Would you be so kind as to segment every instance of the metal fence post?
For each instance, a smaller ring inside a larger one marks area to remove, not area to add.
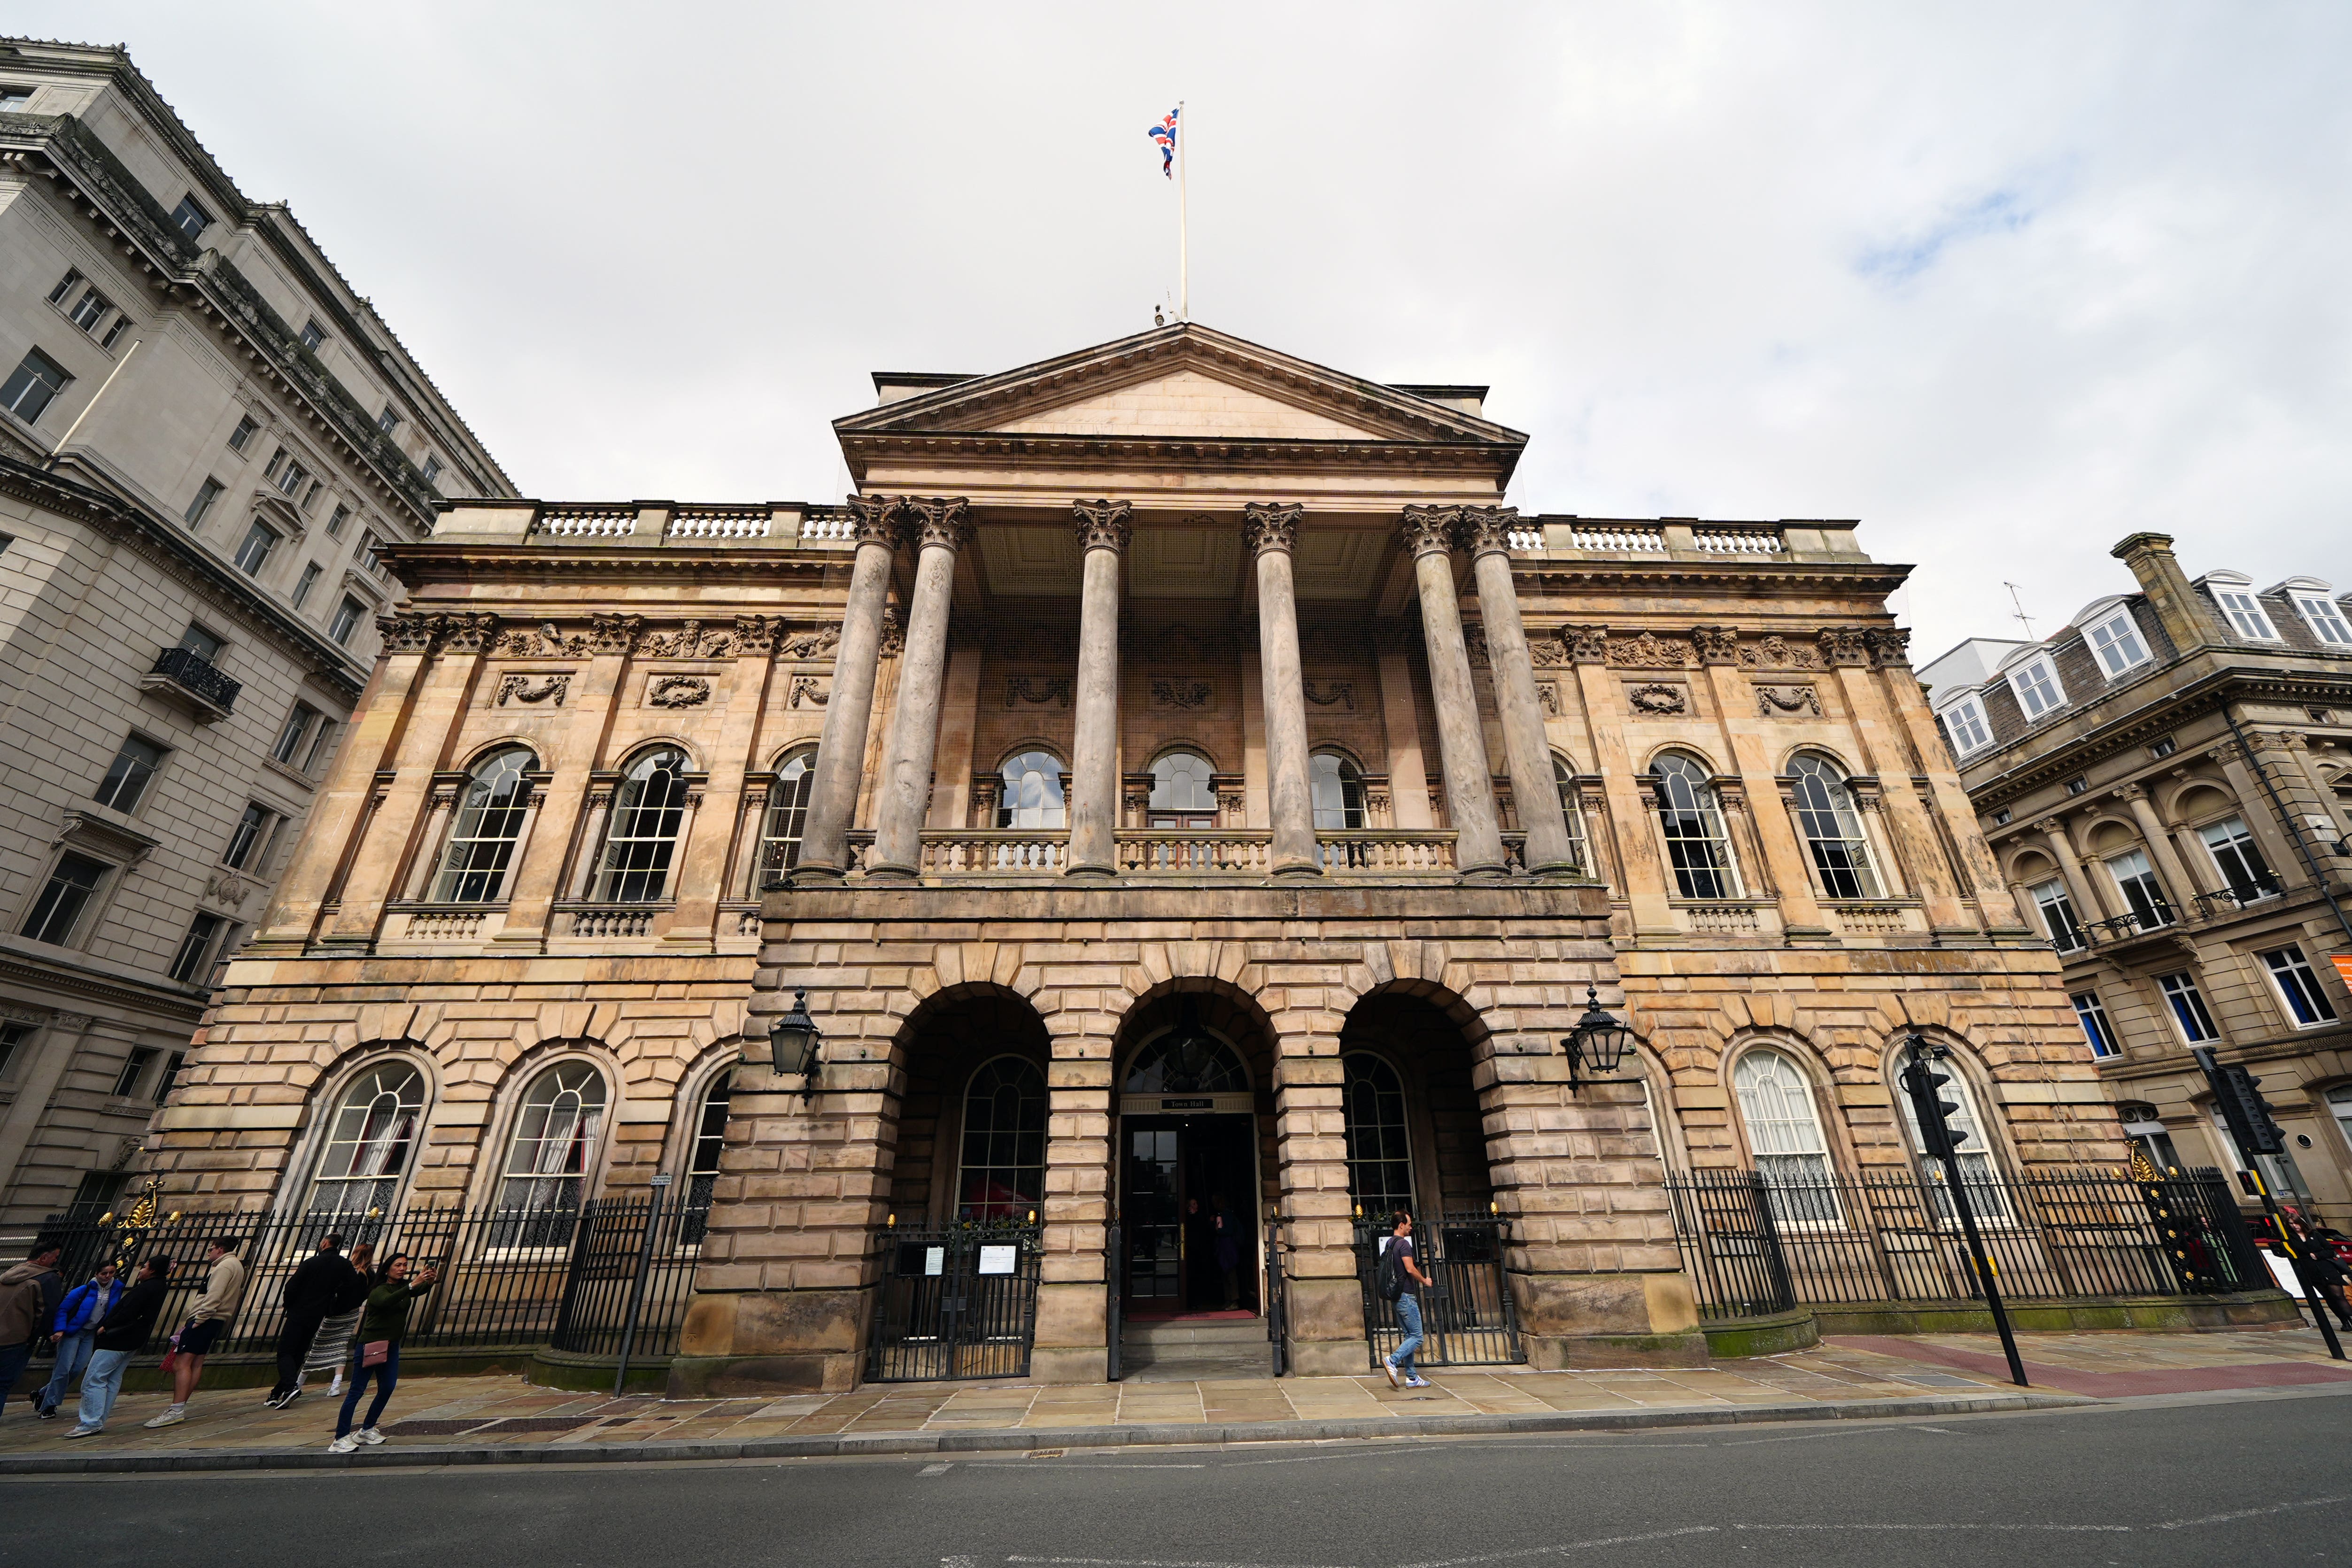
[[[662,1197],[672,1177],[667,1173],[656,1173],[650,1178],[651,1193],[648,1199],[646,1224],[624,1329],[614,1390],[614,1399],[622,1396],[648,1279],[656,1231],[660,1214]]]

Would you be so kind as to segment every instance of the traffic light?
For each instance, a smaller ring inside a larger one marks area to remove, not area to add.
[[[2216,1108],[2246,1155],[2281,1154],[2285,1150],[2284,1135],[2273,1118],[2272,1110],[2261,1093],[2255,1077],[2242,1064],[2219,1064],[2209,1049],[2198,1048],[2195,1053],[2215,1095]]]
[[[1957,1103],[1940,1098],[1940,1088],[1950,1082],[1948,1073],[1935,1071],[1930,1065],[1931,1055],[1940,1056],[1940,1051],[1914,1036],[1911,1046],[1911,1059],[1901,1075],[1901,1082],[1910,1097],[1927,1155],[1939,1159],[1954,1155],[1971,1134],[1954,1122],[1961,1108]]]

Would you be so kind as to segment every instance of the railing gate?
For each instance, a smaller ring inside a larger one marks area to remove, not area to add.
[[[1034,1224],[992,1224],[939,1229],[885,1228],[877,1234],[882,1273],[869,1343],[866,1378],[880,1383],[1026,1376],[1034,1343],[1042,1252],[1042,1228]]]

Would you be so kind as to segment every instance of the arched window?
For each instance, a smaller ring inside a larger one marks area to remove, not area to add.
[[[1403,1087],[1396,1069],[1381,1057],[1367,1051],[1351,1051],[1343,1055],[1344,1134],[1350,1195],[1359,1213],[1367,1220],[1383,1220],[1398,1207],[1413,1208],[1412,1180]]]
[[[1315,829],[1340,831],[1365,828],[1365,789],[1360,773],[1353,762],[1339,753],[1315,752],[1310,758],[1310,795]]]
[[[698,1246],[705,1236],[715,1182],[720,1170],[731,1091],[732,1067],[722,1067],[712,1078],[698,1112],[688,1162],[686,1198],[687,1209],[678,1233],[681,1246]]]
[[[363,1216],[370,1210],[389,1207],[397,1196],[414,1149],[425,1100],[425,1076],[414,1063],[394,1061],[361,1074],[345,1092],[331,1121],[311,1187],[307,1213],[313,1218]]]
[[[754,888],[797,864],[814,780],[814,747],[795,750],[780,765],[772,785]]]
[[[1678,896],[1688,899],[1721,899],[1738,896],[1737,882],[1721,814],[1705,767],[1687,756],[1671,753],[1660,756],[1652,767],[1661,831],[1676,883]]]
[[[996,824],[999,829],[1049,830],[1066,827],[1062,764],[1053,754],[1040,750],[1025,752],[1007,760],[1002,768],[1002,786]]]
[[[1555,753],[1552,758],[1554,778],[1574,866],[1580,873],[1591,875],[1594,869],[1587,846],[1587,840],[1581,815],[1581,804],[1572,768],[1563,758]]]
[[[483,903],[500,898],[526,815],[530,789],[527,775],[537,768],[536,758],[529,749],[518,747],[500,749],[477,763],[457,806],[443,861],[428,898],[436,903]]]
[[[1734,1070],[1734,1086],[1756,1167],[1769,1189],[1776,1217],[1790,1223],[1835,1224],[1839,1212],[1831,1178],[1831,1164],[1809,1083],[1796,1063],[1780,1051],[1757,1048],[1742,1055]]]
[[[1798,757],[1790,765],[1796,817],[1805,838],[1822,894],[1832,899],[1864,899],[1883,896],[1852,792],[1839,769],[1825,758],[1811,754]]]
[[[615,793],[602,869],[593,898],[602,903],[648,903],[663,898],[687,800],[688,759],[681,749],[664,747],[645,753],[631,764]]]
[[[593,1167],[606,1097],[604,1077],[592,1064],[574,1061],[547,1068],[530,1082],[521,1101],[505,1163],[492,1242],[505,1246],[552,1246],[567,1241]]]
[[[1212,830],[1217,827],[1217,804],[1211,765],[1206,758],[1190,751],[1175,751],[1161,756],[1152,764],[1153,786],[1148,799],[1148,828],[1187,830]]]
[[[1016,1057],[1001,1057],[983,1064],[972,1076],[965,1097],[957,1200],[960,1220],[1022,1219],[1043,1204],[1048,1093],[1043,1073],[1034,1064]]]
[[[1122,1092],[1130,1094],[1200,1094],[1247,1092],[1250,1082],[1238,1057],[1228,1044],[1195,1025],[1179,1024],[1145,1045],[1132,1063]]]
[[[1996,1184],[1998,1173],[1985,1128],[1965,1074],[1949,1059],[1934,1064],[1931,1070],[1948,1079],[1937,1091],[1939,1101],[1953,1107],[1945,1119],[1954,1131],[1969,1134],[1957,1151],[1962,1178],[1968,1185],[1973,1206],[1979,1217],[2001,1219],[2008,1216],[2005,1196]],[[1910,1148],[1925,1164],[1930,1182],[1939,1186],[1944,1179],[1942,1162],[1928,1159],[1916,1109],[1898,1078],[1908,1058],[1899,1051],[1888,1062],[1888,1087],[1899,1107]],[[1938,1193],[1938,1206],[1947,1220],[1957,1218],[1948,1197]]]

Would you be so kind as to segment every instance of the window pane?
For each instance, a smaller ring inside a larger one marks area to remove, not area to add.
[[[1652,773],[1662,833],[1679,896],[1689,899],[1718,899],[1738,896],[1724,827],[1714,792],[1698,763],[1671,753],[1654,763]]]
[[[229,844],[222,858],[223,863],[233,869],[244,870],[261,842],[263,835],[272,819],[272,813],[258,804],[248,804],[233,832]]]
[[[55,397],[73,378],[37,350],[30,350],[5,383],[0,383],[0,404],[28,423],[37,422]]]
[[[279,536],[266,525],[256,520],[251,526],[235,558],[235,565],[250,576],[257,576],[266,563]]]
[[[221,917],[201,912],[194,919],[170,970],[171,977],[184,983],[196,983],[205,973],[214,940],[224,923]]]
[[[1148,800],[1148,810],[1156,812],[1213,813],[1218,810],[1209,760],[1196,754],[1180,751],[1165,755],[1152,764],[1153,786]]]
[[[478,764],[456,809],[442,864],[429,897],[436,903],[490,902],[499,897],[528,808],[530,785],[526,775],[536,768],[536,758],[527,750],[509,747]]]
[[[21,934],[33,940],[62,945],[70,943],[91,896],[110,867],[88,857],[69,852],[62,855],[29,915]]]
[[[2336,1021],[2337,1014],[2321,988],[2319,978],[2297,946],[2259,954],[2270,973],[2292,1018],[2297,1024],[2306,1026]]]
[[[136,737],[127,737],[96,793],[97,803],[128,813],[136,810],[164,756],[163,749]]]
[[[1035,751],[1019,755],[1003,764],[997,827],[1005,829],[1054,830],[1066,826],[1060,760],[1048,752]]]
[[[312,1185],[309,1208],[311,1216],[362,1216],[392,1205],[414,1148],[425,1095],[423,1073],[414,1064],[394,1061],[362,1075],[343,1094],[332,1117]]]
[[[616,790],[595,898],[605,903],[653,902],[662,899],[688,794],[685,753],[675,748],[664,748],[644,756],[633,765]]]
[[[2322,597],[2301,596],[2294,601],[2315,636],[2325,643],[2335,646],[2352,646],[2352,625],[2348,625],[2334,601]]]
[[[966,1093],[957,1194],[957,1218],[966,1220],[1022,1220],[1043,1204],[1047,1095],[1044,1075],[1034,1064],[1014,1058],[1001,1058],[984,1064],[972,1077]]]
[[[567,1241],[593,1166],[606,1093],[602,1075],[585,1062],[551,1067],[534,1080],[526,1092],[511,1138],[499,1207],[507,1211],[491,1228],[493,1246],[554,1246]]]
[[[2106,1058],[2120,1054],[2120,1050],[2103,1008],[2095,992],[2075,993],[2070,998],[2095,1057]]]
[[[1734,1074],[1736,1093],[1758,1170],[1766,1182],[1776,1217],[1785,1222],[1834,1223],[1838,1213],[1834,1190],[1828,1185],[1832,1168],[1808,1084],[1797,1065],[1777,1051],[1759,1049],[1742,1055]]]
[[[814,782],[814,750],[803,750],[790,756],[780,767],[772,789],[761,843],[759,883],[793,868],[798,862]]]
[[[1343,1124],[1350,1195],[1357,1211],[1365,1218],[1384,1218],[1398,1208],[1415,1209],[1405,1097],[1400,1076],[1387,1060],[1369,1052],[1355,1051],[1344,1056]]]
[[[1796,811],[1823,895],[1832,899],[1877,898],[1881,894],[1865,835],[1850,789],[1831,765],[1820,758],[1801,757],[1792,764]]]

